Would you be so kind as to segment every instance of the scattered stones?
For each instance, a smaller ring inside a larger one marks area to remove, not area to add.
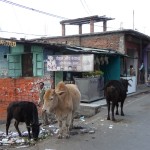
[[[90,130],[89,133],[90,134],[94,134],[96,132],[94,130]]]
[[[109,129],[112,129],[113,127],[113,125],[109,125]]]
[[[88,129],[80,129],[80,133],[83,134],[88,133]]]

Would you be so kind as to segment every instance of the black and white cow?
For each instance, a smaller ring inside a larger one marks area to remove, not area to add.
[[[39,133],[40,129],[40,125],[42,124],[39,124],[38,113],[36,105],[32,102],[26,101],[14,101],[16,102],[11,102],[7,108],[7,116],[6,129],[6,133],[8,136],[8,132],[10,124],[12,119],[15,119],[15,121],[14,125],[20,137],[22,136],[20,131],[18,127],[20,121],[21,122],[25,122],[28,132],[29,139],[30,137],[31,139],[30,129],[30,127],[32,131],[32,135],[35,140],[39,139],[38,138]]]

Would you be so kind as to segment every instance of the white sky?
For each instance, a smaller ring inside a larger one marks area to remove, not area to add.
[[[42,11],[52,14],[70,19],[74,19],[79,18],[95,15],[101,16],[106,15],[106,17],[111,17],[116,19],[107,22],[108,30],[119,30],[121,26],[124,29],[133,29],[133,19],[134,21],[134,28],[139,31],[150,36],[149,5],[149,0],[123,0],[125,1],[117,0],[9,0],[10,1],[22,5]],[[61,27],[60,22],[64,19],[57,18],[39,13],[12,5],[2,2],[6,0],[0,0],[0,37],[8,38],[12,37],[29,39],[34,38],[39,38],[42,36],[46,35],[47,37],[52,36],[61,36]],[[66,26],[66,34],[69,35],[74,34],[78,34],[78,26]],[[95,32],[102,32],[102,23],[95,23]],[[90,29],[88,24],[82,27],[83,33],[89,33]],[[42,35],[41,36],[36,36],[21,34],[14,34],[5,32],[1,32],[4,31],[22,33],[38,35]],[[133,17],[133,9],[134,11],[134,20]]]

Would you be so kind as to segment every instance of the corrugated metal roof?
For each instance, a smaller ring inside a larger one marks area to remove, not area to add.
[[[104,16],[100,16],[96,15],[94,16],[92,16],[80,18],[74,19],[62,20],[60,23],[60,24],[73,25],[88,24],[89,24],[92,19],[94,22],[99,22],[111,20],[114,20],[114,18]]]
[[[104,49],[92,48],[86,47],[72,46],[66,46],[66,50],[70,50],[75,52],[84,53],[100,54],[105,55],[118,55],[126,57],[131,57],[125,54],[123,54],[115,50],[109,49]]]

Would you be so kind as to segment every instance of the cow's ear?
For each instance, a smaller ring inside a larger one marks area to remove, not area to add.
[[[132,87],[133,86],[129,83],[128,82],[128,86]]]
[[[61,95],[66,92],[63,91],[56,92],[58,93],[56,94]]]

